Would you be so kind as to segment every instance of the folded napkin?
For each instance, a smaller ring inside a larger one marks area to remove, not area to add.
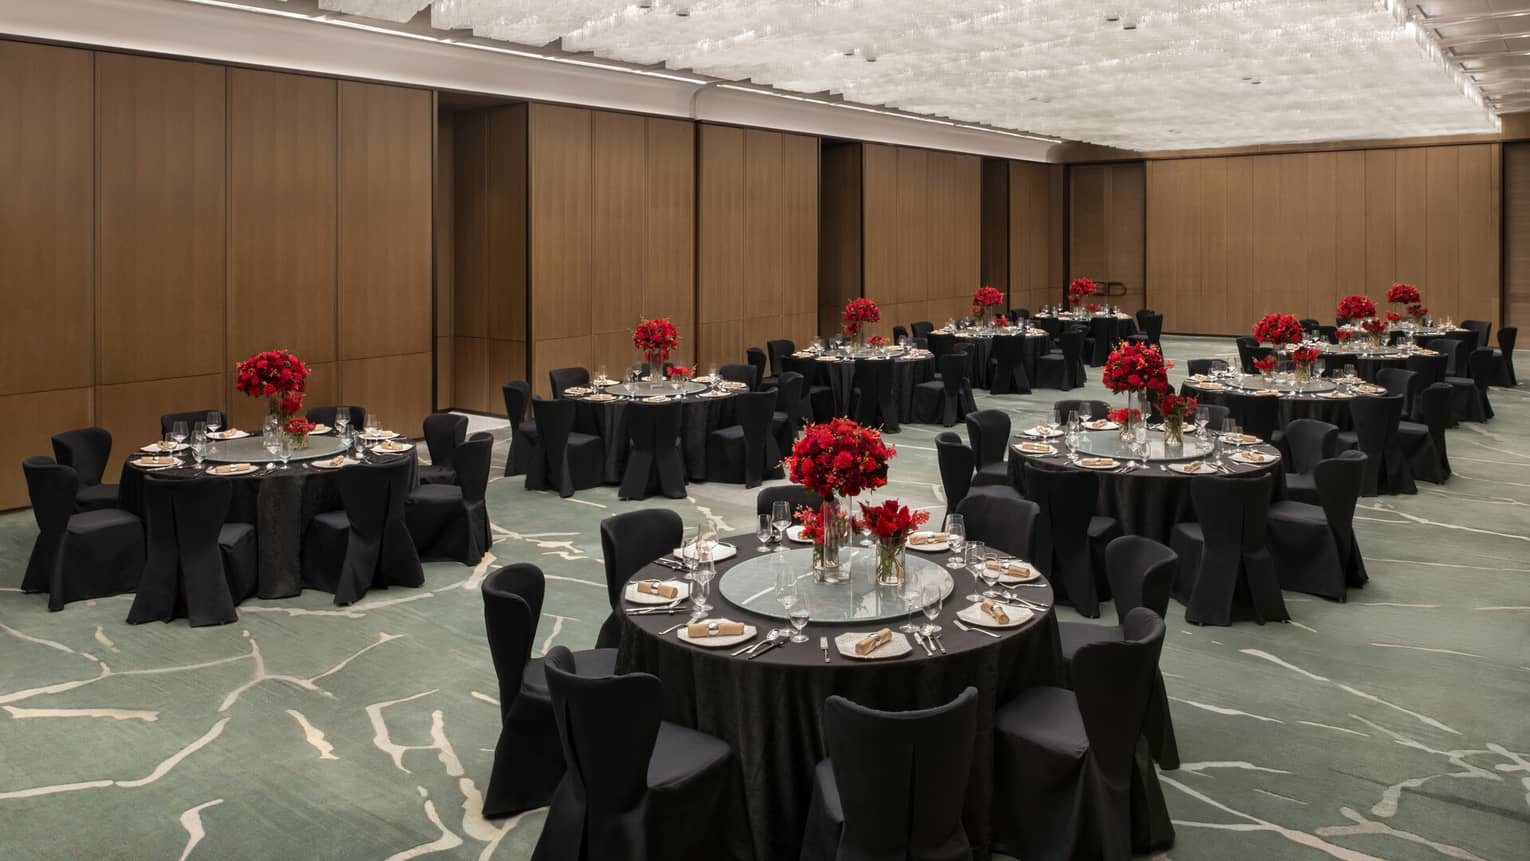
[[[919,545],[946,542],[949,538],[949,534],[944,532],[933,533],[927,532],[915,532],[909,538],[908,543],[914,545]]]
[[[214,467],[209,471],[215,474],[227,474],[247,471],[253,468],[251,464],[247,463],[239,463],[235,464],[227,464]]]
[[[1271,459],[1265,455],[1255,451],[1244,451],[1235,456],[1247,461],[1257,463],[1261,463]]]
[[[1010,620],[1002,605],[994,603],[990,600],[984,599],[980,606],[981,611],[992,618],[1000,624],[1008,624]]]
[[[678,587],[659,581],[646,580],[636,583],[636,592],[655,595],[670,599],[676,598],[679,593]]]
[[[1048,427],[1040,425],[1027,429],[1026,433],[1036,436],[1048,437],[1057,434],[1054,430]]]
[[[1049,445],[1027,442],[1020,445],[1022,451],[1029,453],[1045,454],[1053,452],[1053,448]]]
[[[1108,429],[1113,429],[1119,427],[1116,423],[1105,420],[1093,420],[1083,423],[1084,427],[1095,430]]]
[[[669,399],[665,396],[651,396],[643,399],[643,402],[652,404],[663,403],[667,402]]]
[[[207,435],[209,439],[220,440],[231,439],[245,435],[245,432],[236,428],[231,428],[223,431],[209,432]]]
[[[1277,390],[1267,389],[1260,389],[1252,393],[1256,396],[1278,396],[1282,393]]]
[[[745,633],[744,623],[723,621],[724,622],[698,622],[688,624],[686,630],[688,639],[698,639],[719,636],[737,636]]]
[[[1024,562],[1016,560],[988,560],[984,566],[989,570],[995,570],[1005,574],[1017,576],[1027,576],[1030,572],[1029,566]]]
[[[1202,461],[1194,461],[1184,465],[1182,468],[1184,472],[1193,474],[1208,470],[1206,466]]]
[[[330,459],[325,460],[320,462],[320,465],[331,467],[339,467],[345,465],[347,461],[346,456],[342,454]]]
[[[1080,460],[1081,465],[1089,467],[1101,467],[1116,466],[1116,460],[1106,457],[1087,457]]]
[[[881,646],[891,642],[892,634],[890,629],[884,628],[863,638],[855,644],[854,649],[857,654],[864,657]]]
[[[724,381],[720,383],[720,387],[727,389],[742,389],[747,388],[747,384],[739,381]]]
[[[135,462],[141,466],[165,466],[178,464],[179,462],[175,457],[167,456],[150,456],[148,457],[140,457]]]

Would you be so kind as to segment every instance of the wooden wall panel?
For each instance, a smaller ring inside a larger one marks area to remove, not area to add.
[[[642,185],[645,260],[639,283],[642,289],[641,317],[669,316],[682,332],[681,356],[692,363],[698,355],[695,332],[695,128],[689,121],[645,118],[645,158],[642,173],[637,179]],[[617,329],[626,338],[620,358],[627,363],[637,354],[630,342],[630,332],[638,321],[630,318]]]
[[[1252,288],[1255,281],[1253,251],[1255,246],[1253,180],[1253,161],[1248,158],[1232,158],[1226,164],[1227,196],[1221,213],[1226,222],[1226,253],[1225,280],[1220,288],[1226,295],[1223,332],[1239,331],[1241,324],[1255,315],[1255,296]],[[1149,296],[1156,307],[1159,294],[1149,281]]]
[[[453,247],[455,228],[454,205],[455,157],[454,116],[449,113],[439,113],[436,118],[434,225],[435,309],[434,343],[436,372],[433,409],[449,409],[453,403],[452,363],[454,348],[452,343],[454,294],[453,289],[455,256]]]
[[[1010,306],[1034,311],[1045,305],[1054,303],[1061,294],[1063,277],[1061,269],[1062,249],[1062,198],[1059,182],[1065,170],[1062,166],[1019,162],[1009,162],[1009,225]]]
[[[222,373],[228,364],[225,342],[225,72],[221,66],[103,53],[97,59],[96,101],[99,148],[99,268],[96,292],[99,314],[97,332],[98,382],[105,384]],[[167,307],[173,308],[179,331],[173,339],[146,339],[143,334],[163,326]]]
[[[8,465],[0,474],[0,509],[12,509],[27,506],[30,502],[20,462],[27,457],[37,455],[52,457],[50,437],[59,431],[89,426],[94,423],[94,388],[84,387],[17,394],[0,395],[0,409],[4,415],[25,418],[7,422],[0,434],[0,461]],[[114,440],[114,452],[121,452],[128,448],[129,439]],[[119,471],[114,467],[106,473],[108,482],[115,482]],[[117,453],[117,462],[121,463],[122,455]]]
[[[530,250],[531,330],[539,349],[543,341],[588,340],[592,271],[592,245],[590,239],[592,219],[592,117],[588,110],[540,104],[531,106],[529,120],[529,153],[531,240]],[[533,359],[539,378],[549,367]],[[545,387],[545,380],[533,381],[539,390]]]
[[[1336,264],[1334,288],[1328,299],[1328,305],[1335,307],[1341,299],[1358,291],[1367,284],[1367,154],[1361,150],[1336,153],[1335,182],[1336,222]],[[1332,322],[1332,307],[1316,318],[1326,323]],[[1325,311],[1322,306],[1317,311]]]
[[[1501,145],[1487,147],[1459,147],[1459,185],[1457,239],[1459,294],[1457,310],[1459,318],[1500,321],[1502,310],[1500,241],[1502,237],[1500,206],[1503,190],[1498,170],[1501,163]],[[1442,225],[1441,230],[1449,230],[1448,225]]]
[[[646,184],[642,179],[646,161],[645,118],[636,115],[604,112],[591,112],[592,151],[588,170],[593,204],[590,214],[590,301],[587,310],[590,332],[600,334],[630,330],[643,315],[645,266],[647,247],[645,232]],[[542,178],[534,175],[534,183]]]
[[[886,278],[883,258],[866,259],[864,252],[868,235],[884,235],[886,230],[887,213],[891,212],[890,193],[892,179],[891,148],[878,145],[825,142],[822,148],[820,206],[819,282],[816,330],[820,335],[838,332],[841,308],[851,299],[862,294],[867,267],[877,267],[879,278]],[[878,182],[868,185],[874,177]]]
[[[1397,168],[1396,173],[1397,197],[1395,229],[1396,239],[1394,274],[1392,280],[1424,285],[1428,283],[1428,242],[1427,151],[1418,149],[1397,151]],[[1386,290],[1388,283],[1370,290]]]
[[[1144,305],[1146,173],[1142,163],[1117,164],[1078,166],[1070,169],[1069,260],[1071,271],[1066,278],[1089,277],[1104,286],[1108,282],[1120,282],[1120,291],[1101,300],[1132,311]]]
[[[160,437],[160,416],[169,412],[235,408],[243,427],[259,433],[259,422],[264,413],[264,404],[260,401],[251,421],[249,409],[240,409],[257,403],[233,390],[227,376],[220,371],[212,374],[151,380],[98,386],[96,390],[96,424],[113,433],[113,452],[107,468],[107,476],[118,475],[123,464],[136,448]]]
[[[1303,308],[1320,310],[1329,304],[1335,304],[1338,246],[1337,153],[1314,153],[1306,157],[1306,209],[1298,213],[1306,222],[1298,230],[1299,238],[1305,244],[1306,261]],[[1326,316],[1313,313],[1314,318],[1321,320]]]
[[[370,414],[377,414],[383,426],[417,438],[422,435],[423,419],[430,413],[431,357],[429,351],[420,353],[344,360],[339,366],[339,387],[346,403],[366,404]]]
[[[1503,203],[1502,212],[1505,247],[1504,262],[1505,324],[1530,326],[1530,143],[1512,143],[1503,146]]]
[[[1227,250],[1229,246],[1228,225],[1223,209],[1228,187],[1228,172],[1226,163],[1208,161],[1198,165],[1197,200],[1195,216],[1199,228],[1196,232],[1199,242],[1197,266],[1199,287],[1199,303],[1204,327],[1225,331],[1228,318]],[[1134,304],[1123,300],[1122,306],[1130,310]]]

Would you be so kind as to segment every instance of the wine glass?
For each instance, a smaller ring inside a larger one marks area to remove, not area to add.
[[[288,469],[288,462],[293,450],[293,442],[289,434],[284,433],[280,433],[275,436],[278,442],[277,456],[280,458],[281,465],[280,469],[284,470]]]
[[[173,421],[170,437],[171,441],[175,444],[174,447],[178,450],[188,437],[188,427],[186,421],[182,420]]]
[[[687,578],[691,578],[698,566],[699,558],[698,535],[699,527],[684,527],[681,546],[679,554],[687,574]]]
[[[921,587],[922,611],[928,622],[920,628],[920,633],[927,637],[939,633],[943,628],[934,622],[942,610],[942,592],[941,585],[932,579]]]
[[[787,529],[792,525],[792,515],[789,501],[779,500],[772,503],[771,521],[775,529],[773,540],[776,545],[776,549],[784,551],[784,541]]]
[[[263,447],[268,454],[273,458],[277,458],[281,445],[280,432],[268,431],[263,434],[262,441]],[[268,463],[268,468],[274,466],[274,463]]]
[[[607,374],[607,368],[603,365],[597,366],[594,382],[594,386],[605,386],[609,381]]]
[[[350,428],[350,409],[345,407],[341,407],[336,410],[334,418],[334,424],[337,435],[343,438],[348,436],[348,432]]]
[[[1209,407],[1202,405],[1198,405],[1196,412],[1196,436],[1202,440],[1206,438],[1210,421],[1210,411]]]
[[[794,630],[793,634],[788,640],[793,643],[801,643],[808,642],[808,637],[802,632],[810,619],[810,609],[805,595],[799,593],[796,604],[788,610],[788,618]]]
[[[1067,417],[1067,423],[1068,443],[1070,447],[1077,447],[1082,429],[1082,416],[1078,410],[1070,410]]]
[[[203,470],[203,463],[208,451],[208,441],[205,437],[193,437],[191,445],[191,450],[197,473]]]
[[[951,554],[947,560],[946,566],[951,569],[961,569],[964,564],[965,525],[963,515],[957,514],[950,514],[945,518],[944,530],[948,535],[948,542]]]
[[[908,634],[916,634],[919,630],[919,626],[914,623],[914,615],[920,608],[921,590],[920,581],[917,575],[906,575],[900,590],[900,597],[904,604],[908,617],[905,623],[897,629]]]
[[[775,532],[770,514],[760,514],[758,518],[756,536],[759,543],[758,552],[768,552]]]
[[[992,600],[1002,600],[1003,596],[995,590],[1001,575],[1000,567],[988,565],[989,561],[997,561],[999,555],[993,551],[988,551],[980,564],[978,572],[981,579],[987,587],[980,597]]]
[[[689,577],[694,585],[691,595],[692,599],[692,619],[704,618],[711,607],[706,601],[708,585],[715,576],[716,572],[714,564],[709,555],[696,561],[694,570],[690,572]]]
[[[966,559],[968,571],[974,578],[975,583],[981,580],[981,570],[985,567],[986,559],[986,548],[983,541],[968,541],[966,545]],[[983,595],[975,591],[968,595],[967,600],[974,602],[979,602],[983,600]]]
[[[207,411],[205,419],[205,425],[209,432],[216,433],[222,426],[222,417],[220,411]]]
[[[787,613],[789,620],[793,611],[798,605],[802,597],[795,578],[784,567],[778,568],[775,586],[775,596],[777,601]]]

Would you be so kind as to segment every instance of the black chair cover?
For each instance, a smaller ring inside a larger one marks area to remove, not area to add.
[[[778,380],[777,389],[778,394],[777,407],[772,416],[772,434],[783,457],[790,452],[798,432],[805,422],[808,408],[803,395],[805,384],[803,377],[797,373],[788,371],[781,374]]]
[[[1400,422],[1398,428],[1399,442],[1408,461],[1410,469],[1416,479],[1442,484],[1450,478],[1451,472],[1446,446],[1446,429],[1449,423],[1453,387],[1445,383],[1436,383],[1424,388],[1417,400],[1421,422]]]
[[[985,409],[966,414],[965,420],[969,442],[977,459],[977,473],[973,481],[974,486],[991,485],[1009,485],[1009,479],[1005,460],[1010,439],[1011,421],[1008,413],[999,410]]]
[[[955,432],[940,432],[934,439],[937,453],[937,460],[945,497],[947,501],[947,514],[955,513],[958,505],[968,494],[972,486],[976,462],[973,450],[963,442]]]
[[[1339,434],[1340,448],[1352,440],[1355,446],[1368,457],[1360,492],[1365,496],[1375,496],[1381,493],[1400,494],[1415,494],[1417,489],[1399,438],[1399,424],[1403,411],[1404,396],[1390,395],[1382,397],[1356,398],[1351,404],[1351,413],[1355,426],[1354,431]]]
[[[1243,432],[1253,435],[1265,440],[1271,440],[1279,424],[1280,412],[1280,401],[1279,397],[1227,392],[1224,395],[1224,405],[1228,408],[1230,417],[1237,421]]]
[[[492,544],[490,523],[484,498],[492,454],[493,436],[486,432],[480,432],[456,447],[453,457],[455,483],[422,485],[409,492],[405,507],[405,520],[418,554],[424,558],[450,558],[465,564],[476,564]]]
[[[1402,417],[1406,418],[1413,415],[1415,397],[1425,384],[1424,380],[1413,371],[1392,367],[1387,367],[1377,370],[1375,382],[1387,390],[1388,395],[1403,395],[1404,401]]]
[[[1235,344],[1243,373],[1250,374],[1256,373],[1253,364],[1254,352],[1259,346],[1257,339],[1249,336],[1240,336],[1235,339]]]
[[[1093,349],[1089,361],[1090,367],[1099,367],[1104,365],[1109,355],[1116,347],[1118,343],[1116,319],[1109,317],[1095,317],[1089,320],[1089,337],[1092,342]]]
[[[1025,348],[1020,336],[998,336],[993,339],[991,359],[994,366],[989,378],[989,390],[991,394],[1030,394],[1032,390],[1030,381],[1023,362]]]
[[[1084,385],[1083,352],[1083,335],[1076,328],[1063,331],[1057,338],[1060,352],[1038,356],[1036,386],[1069,390]]]
[[[1260,623],[1289,620],[1275,567],[1267,545],[1267,519],[1273,476],[1266,473],[1254,478],[1198,477],[1190,482],[1191,496],[1198,522],[1176,524],[1171,536],[1171,546],[1180,558],[1174,597],[1186,606],[1186,619],[1194,624],[1226,625],[1248,617]]]
[[[1094,515],[1098,491],[1098,475],[1087,471],[1046,469],[1027,462],[1024,470],[1025,494],[1040,506],[1038,551],[1035,562],[1038,569],[1052,581],[1059,603],[1069,603],[1082,615],[1093,619],[1100,615],[1099,602],[1110,597],[1108,582],[1104,579],[1103,548],[1121,532],[1116,519]],[[1092,544],[1101,545],[1097,553]]]
[[[937,360],[939,379],[917,384],[914,388],[912,401],[913,421],[921,423],[937,423],[947,427],[953,426],[959,418],[976,409],[975,400],[971,390],[968,372],[970,362],[966,354],[957,353],[943,356]]]
[[[258,577],[256,534],[252,524],[224,522],[233,492],[231,481],[217,478],[171,479],[149,474],[143,483],[143,502],[147,530],[148,558],[126,621],[131,624],[187,618],[192,627],[225,624],[238,620],[235,606],[256,592]]]
[[[1032,861],[1063,861],[1076,858],[1125,859],[1156,847],[1135,836],[1134,821],[1142,816],[1135,808],[1152,808],[1163,817],[1153,830],[1159,846],[1172,841],[1172,826],[1167,820],[1158,783],[1141,738],[1165,630],[1162,619],[1141,606],[1129,612],[1119,641],[1091,643],[1081,647],[1072,659],[1073,690],[1044,686],[1031,687],[1000,707],[996,715],[994,849]]]
[[[962,821],[977,720],[977,689],[969,686],[948,704],[933,709],[892,713],[864,707],[838,695],[828,697],[823,706],[823,726],[828,756],[816,769],[801,858],[805,861],[835,861],[839,859],[951,859],[971,857],[972,852]]]
[[[564,398],[566,389],[573,387],[588,387],[590,383],[590,375],[588,369],[581,367],[565,367],[548,370],[552,395],[556,399]]]
[[[609,602],[612,612],[601,626],[596,643],[597,648],[616,648],[620,632],[621,593],[625,585],[638,571],[681,546],[683,538],[683,522],[679,514],[667,509],[643,509],[611,516],[601,521],[600,532]]]
[[[909,335],[908,329],[904,326],[900,324],[894,324],[892,331],[893,343],[900,343],[900,339],[906,339]]]
[[[530,452],[536,437],[535,423],[525,419],[531,400],[530,385],[526,381],[515,380],[503,385],[502,390],[507,416],[512,434],[504,472],[505,476],[524,475],[529,468]]]
[[[662,404],[636,403],[629,405],[626,415],[629,450],[619,494],[619,499],[644,499],[657,487],[667,498],[680,499],[686,498],[686,489],[684,465],[679,446],[683,417],[682,402],[670,401]]]
[[[943,357],[956,352],[957,340],[955,334],[950,333],[932,334],[925,336],[930,351],[937,362]]]
[[[1501,373],[1497,384],[1502,386],[1517,387],[1517,377],[1513,363],[1515,346],[1517,341],[1517,326],[1508,326],[1500,329],[1498,336],[1499,350],[1495,353],[1501,360]]]
[[[766,349],[770,360],[771,374],[779,378],[787,369],[783,360],[797,350],[793,341],[785,339],[776,339],[766,341]]]
[[[145,561],[145,542],[142,521],[135,515],[115,508],[75,513],[79,482],[75,470],[38,455],[21,462],[34,515],[39,529],[20,588],[27,593],[48,592],[50,611],[60,611],[67,602],[132,592],[138,585]]]
[[[349,417],[350,427],[361,429],[365,428],[367,410],[360,406],[353,406],[338,405],[334,406],[319,406],[308,409],[305,415],[309,421],[334,427],[338,410],[343,408],[349,411]]]
[[[1491,333],[1492,323],[1488,321],[1476,320],[1463,320],[1459,326],[1477,335],[1473,349],[1482,349],[1490,346],[1489,337]]]
[[[1468,358],[1468,366],[1470,377],[1478,391],[1482,414],[1482,420],[1491,420],[1495,416],[1489,397],[1489,387],[1495,380],[1498,372],[1499,360],[1490,348],[1483,347],[1473,351]]]
[[[757,347],[748,347],[746,351],[746,361],[754,370],[754,384],[752,388],[756,389],[763,385],[767,376],[767,358],[765,352]]]
[[[1470,348],[1461,339],[1450,337],[1442,337],[1429,340],[1426,345],[1427,348],[1446,357],[1446,376],[1461,376],[1465,374],[1466,370],[1465,356],[1469,354]]]
[[[1139,324],[1151,345],[1161,345],[1161,338],[1164,315],[1159,313],[1150,313],[1145,315],[1139,314]]]
[[[910,324],[910,328],[914,337],[929,338],[934,329],[933,323],[926,321],[917,321]]]
[[[819,495],[796,484],[786,484],[760,490],[757,495],[757,515],[767,515],[772,513],[773,505],[775,501],[785,501],[789,503],[790,509],[793,514],[800,508],[806,508],[814,512],[819,511],[824,501]]]
[[[738,363],[723,364],[719,369],[719,376],[725,381],[742,383],[749,387],[750,392],[758,389],[758,376],[756,367],[752,364]]]
[[[222,411],[215,409],[206,409],[202,410],[170,413],[160,416],[160,430],[161,438],[172,430],[175,421],[184,421],[189,433],[198,422],[206,422],[208,413],[214,413],[219,419],[219,423],[224,427],[228,426]]]
[[[554,718],[568,768],[552,799],[532,861],[684,859],[731,857],[729,841],[746,843],[748,834],[727,833],[725,811],[743,806],[742,785],[734,755],[726,743],[714,737],[662,721],[663,695],[660,679],[650,674],[606,675],[576,674],[574,655],[558,645],[544,659]]]
[[[1214,359],[1202,358],[1190,359],[1187,364],[1187,374],[1192,375],[1208,375],[1212,373]]]
[[[531,451],[525,486],[529,490],[557,490],[563,498],[571,497],[576,490],[594,487],[599,485],[603,447],[600,437],[573,432],[577,406],[574,401],[566,399],[545,400],[538,397],[531,401],[537,432]]]
[[[1315,470],[1320,505],[1288,501],[1272,503],[1269,514],[1269,544],[1282,588],[1344,601],[1348,586],[1362,586],[1368,578],[1353,530],[1353,515],[1364,471],[1365,454],[1349,451],[1319,463]]]
[[[805,394],[809,409],[806,415],[814,421],[819,422],[826,421],[835,416],[837,409],[832,387],[822,384],[823,377],[817,361],[812,358],[787,355],[782,359],[786,370],[800,375],[804,378]]]
[[[1295,419],[1285,428],[1280,447],[1285,457],[1286,477],[1286,499],[1316,504],[1318,497],[1312,471],[1318,463],[1334,454],[1337,445],[1339,429],[1335,426],[1319,419]]]
[[[484,797],[483,816],[495,819],[548,804],[566,769],[541,662],[530,658],[546,587],[542,571],[532,564],[513,564],[489,573],[481,586],[486,631],[493,665],[498,680],[502,725],[496,747],[491,777]],[[615,649],[598,649],[576,653],[574,661],[592,673],[610,673],[615,669]]]
[[[967,540],[984,542],[989,548],[1032,563],[1037,559],[1039,506],[1008,488],[989,488],[980,492],[967,495],[955,508],[955,513],[963,516]]]
[[[1053,411],[1057,422],[1061,424],[1066,422],[1071,411],[1077,410],[1085,421],[1106,419],[1110,411],[1110,405],[1104,401],[1094,400],[1065,399],[1054,402]]]
[[[431,463],[417,467],[417,481],[421,484],[438,484],[449,485],[456,483],[456,474],[453,465],[454,450],[465,441],[469,422],[467,416],[449,413],[433,413],[423,420],[423,433]]]
[[[80,485],[76,496],[76,510],[81,511],[116,508],[119,500],[119,485],[102,483],[112,446],[112,437],[109,431],[96,426],[62,432],[52,436],[51,442],[57,464],[74,468]]]
[[[879,427],[886,433],[898,433],[900,429],[898,411],[894,394],[894,365],[891,361],[879,360],[855,361],[853,384],[854,393],[852,415],[856,422],[868,427]]]
[[[304,537],[302,560],[304,586],[332,593],[336,604],[344,607],[361,599],[369,589],[396,586],[417,587],[423,585],[423,568],[404,518],[405,499],[409,496],[414,458],[404,454],[382,463],[359,464],[340,470],[335,478],[344,510],[320,514],[311,521]]]
[[[715,430],[708,435],[707,450],[708,479],[744,483],[746,487],[758,487],[764,479],[781,477],[780,464],[783,458],[769,430],[777,398],[776,390],[739,394],[734,398],[736,424]]]
[[[1038,317],[1031,321],[1032,325],[1048,334],[1051,338],[1055,339],[1060,335],[1063,330],[1063,321],[1055,317]]]

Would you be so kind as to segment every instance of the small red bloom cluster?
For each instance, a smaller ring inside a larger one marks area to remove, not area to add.
[[[879,431],[865,427],[849,419],[837,418],[825,423],[804,426],[803,436],[794,443],[791,455],[784,459],[790,480],[826,498],[833,496],[855,496],[864,491],[884,486],[887,482],[888,462],[896,453],[894,448],[885,444]]]
[[[842,313],[842,322],[848,324],[855,324],[874,323],[880,321],[880,311],[878,305],[871,300],[864,298],[857,298],[850,301],[845,307]]]
[[[1077,278],[1068,286],[1068,294],[1071,304],[1077,304],[1082,301],[1083,297],[1093,295],[1097,292],[1097,287],[1094,281],[1087,278]]]
[[[1253,364],[1255,368],[1259,373],[1264,374],[1274,373],[1277,361],[1275,356],[1272,354],[1254,360]]]
[[[1354,337],[1354,331],[1349,329],[1339,329],[1334,333],[1340,342],[1347,342]]]
[[[1421,304],[1410,304],[1406,310],[1408,315],[1415,320],[1421,320],[1428,316],[1428,308]]]
[[[1319,349],[1311,347],[1300,347],[1291,352],[1291,357],[1292,361],[1299,365],[1309,365],[1322,357],[1322,353]]]
[[[1141,410],[1133,408],[1117,408],[1108,412],[1107,417],[1109,421],[1122,425],[1137,422],[1141,417]]]
[[[1376,312],[1374,304],[1368,297],[1361,295],[1353,295],[1342,299],[1337,308],[1336,316],[1346,320],[1353,320],[1374,317]]]
[[[672,366],[667,371],[667,375],[672,379],[680,379],[682,380],[691,378],[695,372],[694,368],[682,366]]]
[[[1372,319],[1364,321],[1361,325],[1361,328],[1370,335],[1379,336],[1385,333],[1389,327],[1389,323],[1384,320]]]
[[[1387,294],[1387,302],[1397,304],[1414,304],[1421,301],[1421,294],[1415,286],[1410,284],[1400,282],[1392,285]]]
[[[642,320],[633,332],[633,344],[647,356],[662,362],[668,359],[672,351],[678,346],[679,340],[678,330],[667,317]]]
[[[298,411],[301,407],[306,387],[306,380],[312,371],[298,357],[283,349],[259,352],[236,365],[236,389],[250,397],[280,397],[282,412],[289,415]]]
[[[1169,390],[1164,357],[1156,346],[1127,341],[1110,354],[1102,370],[1102,382],[1110,391],[1120,393],[1124,392],[1147,391],[1154,395],[1161,395]]]
[[[1089,303],[1084,306],[1086,311],[1090,313],[1097,313],[1102,310],[1102,306],[1095,303]]]
[[[906,540],[908,536],[920,526],[929,520],[929,513],[921,511],[914,511],[895,500],[889,500],[876,507],[860,504],[862,516],[854,525],[858,528],[867,528],[880,540],[885,542]]]
[[[1001,315],[996,318],[994,322],[996,326],[1005,327],[1011,325],[1011,323],[1005,315]]]
[[[288,420],[283,426],[283,431],[292,435],[305,435],[311,432],[316,425],[304,418],[299,417],[295,417]]]
[[[1002,305],[1004,301],[1003,294],[998,290],[989,286],[983,286],[978,289],[973,296],[972,309],[972,315],[977,316],[989,308]]]
[[[1173,417],[1182,420],[1196,412],[1198,405],[1195,397],[1178,395],[1171,392],[1164,395],[1158,402],[1158,408],[1165,418]]]
[[[1300,343],[1304,336],[1304,332],[1299,322],[1294,316],[1279,313],[1265,315],[1255,326],[1253,332],[1254,336],[1259,342],[1277,344]]]
[[[876,347],[880,347],[885,346],[888,342],[888,338],[881,336],[873,336],[867,339],[867,343],[871,346]]]
[[[816,544],[822,545],[824,535],[821,526],[820,511],[803,506],[798,506],[792,517],[801,525],[801,538]],[[837,505],[832,508],[836,513],[839,509]]]
[[[1393,311],[1388,311],[1386,314],[1386,320],[1392,323],[1397,323],[1402,319],[1401,315]]]

